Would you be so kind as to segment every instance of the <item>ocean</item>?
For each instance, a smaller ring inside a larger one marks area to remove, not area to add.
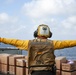
[[[60,56],[64,56],[69,60],[76,60],[76,47],[71,47],[73,48],[67,48],[58,50],[57,49],[54,53],[56,57]]]
[[[72,60],[76,60],[76,47],[71,47],[73,48],[68,48],[57,50],[56,49],[54,53],[56,57],[61,56],[65,56],[67,58],[65,59]],[[27,51],[23,51],[22,53],[23,55],[27,55]]]

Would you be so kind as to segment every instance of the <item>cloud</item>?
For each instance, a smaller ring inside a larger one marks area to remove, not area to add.
[[[32,0],[32,1],[24,4],[23,6],[23,10],[24,14],[32,18],[38,18],[45,17],[51,15],[49,16],[54,15],[67,14],[67,15],[70,14],[75,14],[76,12],[75,8],[76,10],[76,1],[74,0]]]
[[[10,16],[6,13],[0,13],[0,24],[5,24],[10,23],[14,23],[18,21],[18,18]]]
[[[18,17],[11,16],[6,13],[0,13],[0,29],[1,27],[0,31],[0,33],[1,31],[0,36],[9,36],[10,34],[10,38],[12,36],[12,37],[16,36],[17,38],[17,34],[19,34],[23,33],[22,30],[23,32],[26,28],[26,25],[22,24],[23,23],[19,20],[21,19],[16,18]],[[11,34],[12,34],[13,35],[11,35]]]
[[[8,14],[4,13],[1,13],[0,16],[0,24],[1,24],[5,23],[9,21],[9,17]]]
[[[72,19],[69,20],[72,20],[72,21],[69,22],[65,21],[69,18],[68,17],[72,16],[71,17],[76,15],[76,0],[33,0],[29,2],[27,2],[25,3],[22,8],[23,10],[24,15],[28,17],[29,17],[29,18],[33,23],[37,25],[38,24],[42,23],[49,24],[54,28],[58,28],[59,27],[60,29],[61,25],[65,27],[70,27],[74,21]],[[63,23],[70,23],[71,22],[71,24],[69,24],[66,26],[64,25],[67,25]]]
[[[71,16],[66,19],[62,21],[62,26],[63,24],[64,28],[69,29],[73,29],[71,28],[76,29],[76,16]]]
[[[14,34],[19,33],[21,32],[19,31],[24,31],[22,30],[26,28],[26,26],[22,25],[18,25],[20,26],[13,27],[10,33]],[[8,31],[8,33],[9,33],[9,32]]]
[[[13,3],[15,0],[5,0],[5,2],[9,4],[9,3]]]

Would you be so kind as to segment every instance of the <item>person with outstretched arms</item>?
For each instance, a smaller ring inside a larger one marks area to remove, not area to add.
[[[52,36],[52,32],[51,32],[49,27],[47,26],[49,25],[42,24],[40,25],[39,25],[37,29],[34,33],[34,36],[35,38],[31,40],[27,40],[13,39],[4,38],[0,37],[0,42],[7,44],[13,45],[14,46],[21,50],[25,50],[28,51],[28,62],[29,74],[34,75],[56,75],[55,66],[55,57],[54,52],[55,50],[59,50],[65,48],[73,47],[76,46],[76,40],[52,40],[47,38],[51,38]]]

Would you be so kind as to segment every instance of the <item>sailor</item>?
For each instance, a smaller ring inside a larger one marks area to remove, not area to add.
[[[72,47],[76,46],[76,40],[52,40],[47,38],[51,38],[52,36],[52,32],[51,32],[49,27],[47,26],[49,25],[42,24],[40,25],[39,25],[37,29],[34,33],[34,37],[36,37],[32,40],[26,40],[14,39],[2,38],[1,36],[0,41],[1,42],[7,44],[9,44],[17,47],[18,49],[23,50],[27,50],[28,52],[28,63],[29,73],[32,75],[56,75],[55,62],[55,58],[54,51],[60,49]]]

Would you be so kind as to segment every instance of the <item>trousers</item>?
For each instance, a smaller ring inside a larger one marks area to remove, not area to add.
[[[33,75],[55,75],[57,74],[52,71],[49,70],[45,71],[47,70],[43,70],[41,71],[34,71],[30,74]]]

